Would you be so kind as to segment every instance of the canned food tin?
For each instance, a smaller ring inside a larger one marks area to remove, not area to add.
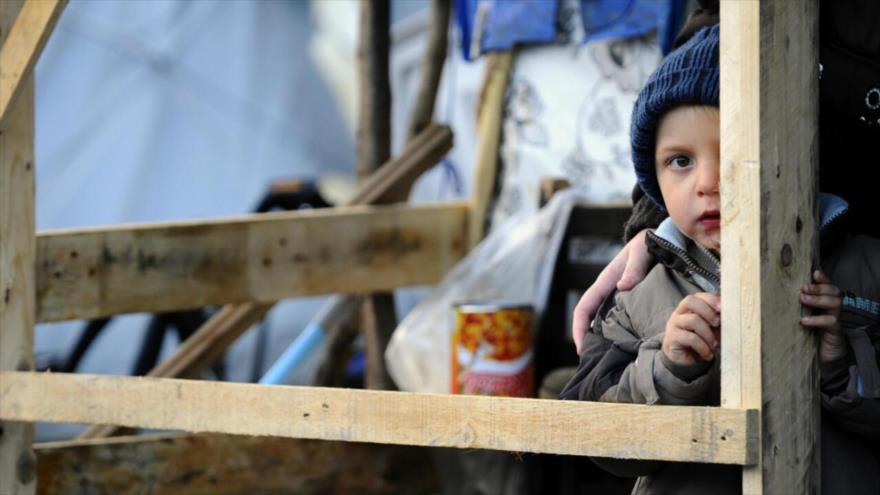
[[[455,305],[455,328],[452,338],[451,389],[454,394],[484,395],[516,397],[534,397],[534,374],[532,340],[533,311],[531,306],[499,303],[467,303]]]

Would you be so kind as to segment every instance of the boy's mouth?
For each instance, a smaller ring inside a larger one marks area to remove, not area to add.
[[[711,229],[716,229],[720,227],[720,210],[707,210],[701,214],[697,221],[704,228],[708,230]]]

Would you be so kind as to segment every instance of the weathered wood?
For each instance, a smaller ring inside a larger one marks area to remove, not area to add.
[[[292,494],[341,493],[376,494],[399,493],[439,493],[441,486],[426,449],[415,447],[361,443],[351,443],[283,438],[204,434],[119,437],[111,439],[35,444],[38,475],[37,493],[48,495],[81,494],[85,493],[174,495],[182,493],[223,495],[263,493]]]
[[[463,202],[436,205],[340,208],[243,216],[235,219],[46,232],[39,235],[37,246],[37,319],[43,321],[98,317],[126,312],[179,310],[217,304],[245,302],[273,302],[284,298],[340,292],[345,293],[388,289],[436,282],[463,254],[467,208]]]
[[[423,130],[431,121],[433,116],[436,98],[447,54],[449,22],[451,13],[451,0],[432,0],[431,7],[430,23],[428,29],[426,50],[422,60],[420,85],[413,106],[408,129],[407,136],[411,138]]]
[[[722,252],[722,291],[725,310],[722,315],[722,406],[761,410],[760,463],[744,470],[743,485],[745,493],[818,493],[820,485],[818,370],[814,337],[799,326],[800,309],[797,296],[800,285],[808,280],[816,248],[815,184],[817,157],[818,46],[817,1],[766,1],[758,2],[721,2],[721,20]]]
[[[34,226],[34,80],[31,74],[23,74],[23,79],[17,82],[19,97],[7,107],[9,100],[3,94],[3,113],[0,119],[0,370],[33,370],[34,282],[33,264],[35,247]],[[0,426],[0,493],[14,495],[35,493],[35,460],[31,447],[34,427],[30,424],[1,421]],[[8,34],[17,38],[22,36],[20,24],[17,31],[9,31],[20,10],[33,11],[32,5],[22,6],[20,1],[4,2],[0,3],[0,42]],[[10,54],[3,42],[3,52],[0,56],[0,64],[8,63],[1,58]],[[6,92],[6,79],[5,74],[0,83]],[[2,72],[12,70],[0,65]]]
[[[25,91],[34,66],[57,21],[67,4],[67,0],[33,0],[24,3],[14,23],[3,21],[3,31],[0,36],[3,41],[0,51],[0,122],[4,119],[12,107],[12,103],[19,94]],[[14,12],[19,10],[18,6],[21,2],[14,0],[3,0],[3,3],[8,3],[8,7],[4,7],[4,12]]]
[[[711,407],[677,407],[456,395],[419,394],[403,392],[244,384],[171,379],[26,372],[0,372],[0,418],[22,421],[116,424],[125,426],[252,435],[495,450],[736,464],[749,464],[754,458],[749,448],[754,415],[751,411]]]
[[[471,247],[477,244],[484,237],[489,210],[489,206],[497,175],[504,97],[512,65],[513,52],[497,52],[489,55],[486,64],[486,71],[478,114],[478,141],[474,169],[474,175],[470,197],[471,205],[471,214],[468,241]]]
[[[262,318],[272,306],[268,304],[245,303],[238,305],[229,305],[222,308],[189,338],[181,344],[172,355],[149,371],[146,376],[153,377],[195,377],[200,371],[217,361],[229,346],[233,343],[247,330]],[[107,437],[122,433],[122,428],[112,425],[95,425],[76,436],[80,439],[90,439]]]
[[[358,82],[360,99],[358,117],[357,142],[357,174],[361,181],[365,180],[379,168],[391,155],[391,109],[392,99],[389,72],[390,28],[391,5],[389,0],[360,0],[360,22],[358,52]],[[393,384],[384,364],[384,350],[396,325],[396,314],[392,292],[366,294],[362,302],[360,323],[367,360],[366,364],[365,383],[368,388],[381,389],[393,389]]]
[[[161,377],[193,376],[220,356],[224,350],[270,309],[271,305],[240,304],[225,306],[214,315],[171,356],[148,373],[148,376]],[[411,141],[400,155],[370,177],[359,189],[352,200],[351,204],[363,204],[386,200],[402,188],[407,189],[412,182],[451,147],[452,135],[448,127],[432,125]],[[95,426],[82,433],[78,438],[99,438],[113,435],[122,430],[115,426]],[[331,333],[332,340],[342,333]],[[323,378],[329,378],[326,372]]]
[[[391,108],[392,100],[389,72],[390,20],[391,11],[390,0],[360,0],[360,23],[357,59],[358,67],[359,106],[357,132],[357,174],[363,181],[391,157]]]
[[[393,390],[397,388],[387,369],[385,362],[385,353],[392,334],[397,326],[396,310],[392,291],[365,295],[363,299],[360,314],[361,333],[363,334],[365,364],[364,379],[364,386],[369,389],[382,390]]]
[[[364,181],[351,201],[352,204],[383,204],[406,201],[411,186],[420,175],[437,164],[453,146],[453,134],[449,127],[443,125],[431,124],[416,136],[408,141],[400,155],[379,168]]]

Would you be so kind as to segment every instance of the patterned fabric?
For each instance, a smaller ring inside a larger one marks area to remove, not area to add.
[[[662,208],[664,204],[656,176],[654,160],[657,128],[663,114],[676,106],[684,104],[697,104],[719,106],[719,25],[699,31],[686,43],[665,58],[651,76],[641,91],[634,107],[631,123],[632,158],[639,184],[646,195]]]
[[[540,197],[539,185],[542,178],[564,178],[594,203],[628,202],[635,179],[630,156],[629,132],[631,111],[639,90],[660,61],[661,54],[654,36],[626,39],[610,39],[582,45],[575,41],[571,45],[534,47],[518,52],[506,96],[500,152],[499,193],[492,212],[492,225],[499,225],[508,218],[537,211]],[[580,39],[578,29],[572,29],[572,40]]]

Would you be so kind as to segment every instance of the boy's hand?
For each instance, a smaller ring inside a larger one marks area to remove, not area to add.
[[[839,288],[831,284],[830,279],[822,272],[817,270],[813,274],[813,284],[804,284],[801,289],[800,300],[803,306],[819,311],[817,314],[800,318],[802,326],[820,331],[821,335],[819,351],[820,361],[827,362],[842,357],[846,354],[846,342],[839,325],[839,319],[841,300]]]
[[[694,364],[700,361],[712,361],[720,343],[720,297],[709,293],[695,293],[683,299],[667,321],[662,347],[663,352],[669,360],[677,364],[686,365]]]

